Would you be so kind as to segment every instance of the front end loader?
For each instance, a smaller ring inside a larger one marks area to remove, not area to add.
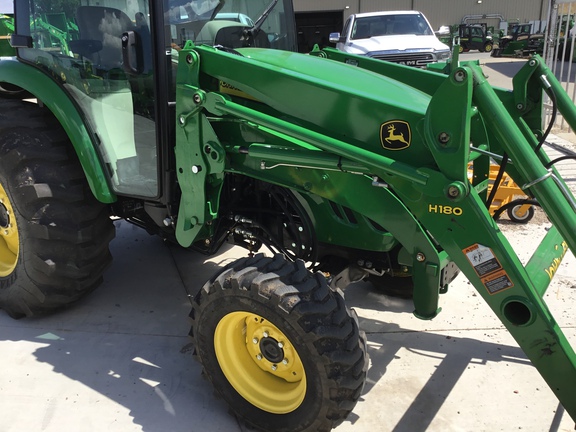
[[[41,0],[15,0],[15,32],[10,38],[18,56],[0,61],[0,87],[13,90],[0,102],[0,221],[1,228],[0,307],[15,318],[38,315],[69,306],[96,288],[111,257],[107,246],[114,236],[111,214],[200,253],[213,254],[230,241],[247,249],[246,256],[223,268],[191,297],[191,333],[195,354],[216,390],[244,422],[263,431],[329,431],[346,419],[361,395],[368,367],[366,337],[344,299],[343,289],[361,279],[412,298],[415,316],[428,321],[441,312],[440,298],[459,271],[464,273],[536,367],[572,418],[576,418],[576,355],[542,298],[566,252],[576,253],[576,200],[542,147],[548,133],[542,118],[543,96],[547,93],[569,124],[576,128],[576,108],[540,57],[533,56],[515,78],[513,91],[491,88],[476,62],[460,62],[458,55],[431,70],[421,70],[328,49],[315,49],[308,55],[296,53],[292,3],[288,0],[133,2],[122,8],[113,3],[96,6],[71,2],[64,12],[68,21],[74,18],[74,37],[56,39],[46,47],[32,18],[39,13],[59,13]],[[495,163],[544,211],[553,225],[527,265],[523,265],[488,211],[501,174],[491,183],[490,168]]]

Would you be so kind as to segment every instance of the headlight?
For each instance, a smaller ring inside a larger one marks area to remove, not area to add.
[[[441,51],[437,52],[437,59],[440,60],[444,60],[450,58],[451,54],[450,51]]]

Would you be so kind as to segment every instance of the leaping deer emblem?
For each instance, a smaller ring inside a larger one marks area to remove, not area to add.
[[[396,128],[393,124],[391,124],[387,126],[387,127],[389,134],[387,138],[384,140],[390,144],[394,141],[399,141],[407,145],[411,144],[405,140],[403,133],[396,134],[394,133]]]

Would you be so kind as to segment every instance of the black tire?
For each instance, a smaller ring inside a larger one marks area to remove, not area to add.
[[[71,304],[93,290],[101,283],[103,271],[112,260],[108,246],[114,235],[114,227],[109,217],[107,208],[93,197],[78,159],[66,134],[49,112],[35,104],[18,101],[0,101],[0,194],[2,198],[0,210],[0,308],[15,318],[47,313]]]
[[[251,427],[268,432],[328,431],[340,424],[352,410],[361,394],[365,382],[368,362],[364,332],[359,331],[356,315],[347,309],[341,292],[330,289],[323,275],[309,273],[302,261],[288,262],[281,254],[271,258],[259,254],[252,258],[241,259],[231,264],[204,285],[194,299],[191,317],[193,321],[191,333],[197,357],[217,392],[229,405],[236,415]]]
[[[516,205],[518,206],[511,207],[507,209],[507,214],[510,220],[516,223],[522,224],[526,224],[535,216],[535,211],[533,206],[528,207],[528,209],[522,214],[518,213],[523,205]]]
[[[381,276],[369,275],[368,280],[376,290],[380,293],[391,297],[395,297],[405,299],[409,299],[413,298],[413,291],[414,287],[413,278],[410,276],[393,276],[385,274]]]

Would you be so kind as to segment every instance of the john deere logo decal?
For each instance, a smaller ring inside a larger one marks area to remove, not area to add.
[[[388,150],[402,150],[408,148],[411,143],[411,131],[408,122],[397,120],[382,123],[380,133],[381,143],[384,148]]]

